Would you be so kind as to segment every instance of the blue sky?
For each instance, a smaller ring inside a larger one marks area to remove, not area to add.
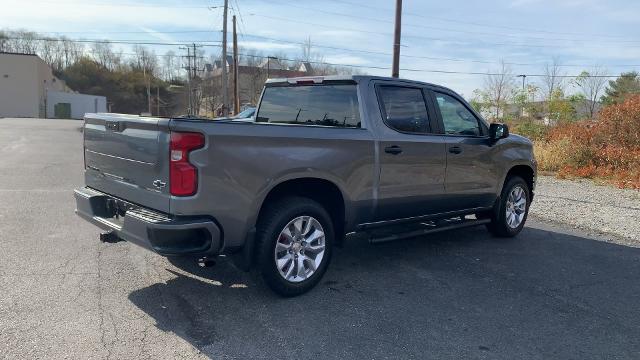
[[[640,1],[546,0],[426,1],[404,0],[404,6],[401,68],[420,71],[401,70],[401,77],[427,81],[448,86],[468,96],[483,84],[483,75],[447,74],[427,71],[438,70],[468,73],[497,71],[500,59],[510,63],[514,74],[542,74],[544,63],[555,57],[564,65],[563,70],[568,76],[597,65],[614,74],[640,68]],[[374,67],[391,68],[394,0],[328,0],[322,1],[294,0],[230,0],[232,12],[242,16],[240,47],[295,57],[301,54],[300,46],[290,42],[303,42],[308,36],[318,46],[314,50],[328,62],[364,66],[363,71],[377,75],[388,75],[391,71]],[[222,22],[221,0],[167,0],[149,1],[121,0],[36,0],[15,1],[1,0],[0,27],[10,29],[28,29],[45,33],[61,32],[72,38],[128,39],[178,42],[187,41],[220,41]],[[177,46],[159,46],[154,49],[158,54],[170,50],[181,53]],[[207,52],[217,52],[220,48],[210,47]],[[201,31],[193,33],[176,33],[176,31]],[[539,81],[531,76],[528,81]]]

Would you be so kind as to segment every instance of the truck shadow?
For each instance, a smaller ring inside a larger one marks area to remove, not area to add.
[[[465,229],[382,245],[370,245],[363,239],[353,239],[336,251],[329,270],[317,288],[298,298],[284,299],[272,294],[255,274],[243,273],[225,259],[212,268],[200,268],[191,260],[174,259],[171,280],[131,292],[129,300],[156,320],[157,328],[180,336],[205,354],[214,358],[409,358],[440,357],[457,358],[481,357],[498,358],[547,357],[559,358],[582,357],[595,354],[633,357],[640,349],[640,281],[640,249],[627,247],[559,232],[540,226],[525,229],[518,238],[507,240],[491,238],[483,228]]]

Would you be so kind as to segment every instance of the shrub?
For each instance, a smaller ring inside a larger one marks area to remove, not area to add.
[[[544,139],[535,142],[535,152],[541,170],[558,171],[559,177],[569,177],[573,176],[606,179],[622,187],[640,188],[640,96],[632,96],[622,103],[608,106],[602,109],[597,121],[584,121],[561,125],[550,130]]]
[[[541,140],[545,138],[547,131],[547,127],[541,124],[536,123],[531,120],[527,120],[523,122],[518,124],[514,124],[512,132],[526,137],[532,140]]]

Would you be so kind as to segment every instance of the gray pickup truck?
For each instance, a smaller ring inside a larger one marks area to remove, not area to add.
[[[530,140],[509,133],[506,124],[489,124],[458,95],[445,87],[414,81],[368,76],[315,77],[268,80],[253,121],[211,121],[196,119],[166,119],[114,114],[86,114],[84,127],[85,187],[75,191],[78,215],[104,229],[103,236],[127,240],[166,256],[187,255],[211,259],[221,254],[231,254],[241,269],[256,268],[274,291],[285,296],[301,294],[317,284],[326,270],[335,247],[350,233],[367,233],[372,241],[383,241],[483,223],[496,236],[515,236],[525,224],[536,181],[536,165]],[[380,231],[393,225],[399,230]]]

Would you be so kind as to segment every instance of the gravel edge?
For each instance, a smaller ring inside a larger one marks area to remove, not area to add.
[[[628,189],[620,189],[605,185],[599,185],[590,180],[583,179],[575,180],[563,180],[547,176],[539,176],[537,181],[534,200],[530,209],[530,213],[536,220],[567,225],[602,237],[607,241],[634,247],[640,247],[640,191]]]

